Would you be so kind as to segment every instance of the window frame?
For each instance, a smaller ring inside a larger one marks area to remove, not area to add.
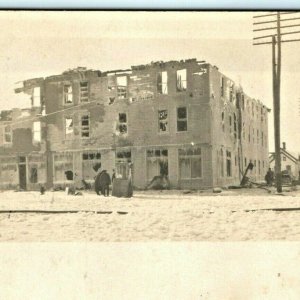
[[[89,139],[91,136],[91,126],[90,122],[91,122],[90,118],[90,114],[88,113],[84,114],[83,113],[80,117],[80,135],[81,139]],[[84,125],[82,124],[84,116],[85,117],[87,117],[88,123],[88,125]],[[83,136],[84,131],[85,132],[88,132],[88,136]],[[88,127],[88,129],[86,128],[83,127]]]
[[[89,101],[89,88],[90,86],[89,81],[80,81],[79,86],[79,93],[80,103],[88,103]],[[87,86],[85,87],[81,85],[83,84],[87,84]],[[83,90],[83,88],[86,88],[86,90]],[[86,92],[86,95],[83,96],[83,94],[85,94]],[[82,100],[85,99],[87,100]]]
[[[177,152],[178,156],[178,174],[179,180],[196,180],[203,179],[203,165],[202,152],[202,148],[200,147],[191,147],[187,148],[179,148]],[[187,159],[189,160],[190,172],[190,177],[181,177],[180,162],[181,159]],[[196,160],[199,159],[201,168],[200,169],[200,173],[201,173],[199,177],[192,177],[192,166],[193,160]],[[184,155],[179,152],[184,151],[187,153]],[[199,151],[200,153],[196,154],[195,155],[195,151]],[[190,151],[193,153],[189,154],[188,155],[188,151]]]
[[[123,136],[127,136],[128,134],[128,113],[126,112],[122,112],[120,113],[119,111],[118,116],[118,125],[117,130],[119,134],[119,135]],[[126,122],[121,122],[120,120],[120,116],[124,114],[126,117]],[[124,126],[126,127],[126,131],[124,132],[123,133],[120,129],[120,126]]]
[[[41,143],[42,139],[42,126],[41,121],[34,121],[32,127],[32,139],[33,143]],[[39,139],[37,140],[35,137],[35,135],[38,131],[39,135]],[[39,130],[36,130],[35,125],[35,124],[39,124]]]
[[[188,132],[188,107],[186,106],[178,106],[180,107],[176,107],[176,132],[179,133]],[[179,120],[178,115],[178,110],[182,108],[185,108],[186,112],[186,118],[180,118]],[[185,121],[186,123],[186,130],[178,130],[178,122],[183,122]]]
[[[64,126],[65,132],[64,130],[65,136],[66,140],[68,138],[72,138],[74,135],[74,116],[64,116]],[[67,119],[71,119],[72,121],[72,131],[69,133],[67,133]]]
[[[7,124],[3,126],[3,144],[10,145],[12,144],[13,136],[13,132],[11,124]],[[10,141],[7,141],[6,138],[7,135],[11,136],[10,137]],[[6,128],[9,127],[9,132],[6,132]]]
[[[73,88],[72,83],[64,83],[63,86],[63,104],[66,105],[72,105],[74,103],[73,94]],[[70,97],[68,96],[71,95],[71,99],[73,99],[69,102],[66,102],[66,98]],[[69,87],[71,91],[66,92],[65,89],[65,87]]]
[[[157,80],[157,90],[158,94],[165,95],[169,94],[168,93],[168,72],[166,71],[162,71],[158,73]],[[165,78],[166,81],[164,83],[164,78]],[[164,73],[166,76],[164,77]]]
[[[187,69],[185,68],[181,69],[176,70],[176,91],[179,92],[183,92],[187,91]],[[185,80],[182,80],[180,76],[180,87],[179,84],[179,80],[178,80],[179,78],[178,73],[182,71],[185,71]]]
[[[168,134],[169,132],[169,116],[168,109],[160,109],[162,110],[158,110],[158,133],[161,134]],[[161,121],[160,117],[160,113],[163,113],[161,112],[166,112],[167,116],[166,119],[162,119]],[[163,124],[167,124],[165,125],[166,127],[166,131],[162,131],[160,125]]]

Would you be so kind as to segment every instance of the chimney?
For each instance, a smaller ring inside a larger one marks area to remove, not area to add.
[[[286,150],[286,144],[287,143],[283,142],[283,150]]]

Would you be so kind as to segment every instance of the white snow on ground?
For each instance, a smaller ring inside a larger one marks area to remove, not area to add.
[[[300,191],[287,192],[282,195],[270,194],[263,190],[243,190],[225,191],[219,194],[195,192],[186,194],[182,191],[167,191],[135,192],[134,197],[130,199],[98,196],[94,193],[83,192],[83,196],[73,196],[67,195],[63,192],[47,192],[44,196],[36,192],[21,192],[5,191],[0,194],[0,241],[57,241],[112,241],[209,241],[280,240],[300,240],[300,211],[286,211],[282,212],[257,210],[264,208],[277,208],[300,207]],[[4,210],[49,210],[54,211],[77,210],[82,211],[77,213],[1,213]],[[99,214],[94,211],[110,211],[112,214]],[[118,212],[127,212],[127,214],[119,214]],[[248,212],[244,210],[256,210]]]

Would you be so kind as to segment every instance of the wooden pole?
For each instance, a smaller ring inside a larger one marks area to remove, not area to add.
[[[275,149],[275,168],[276,182],[277,192],[280,193],[282,192],[281,168],[281,164],[280,141],[280,96],[281,74],[281,45],[280,24],[280,14],[278,11],[277,16],[277,66],[273,66],[274,67],[273,75],[275,70],[275,78],[273,79],[274,85],[274,127]],[[273,54],[274,56],[273,61],[273,65],[274,65],[275,61],[275,45],[273,45]],[[276,45],[276,40],[275,43]],[[275,41],[275,37],[274,38]]]

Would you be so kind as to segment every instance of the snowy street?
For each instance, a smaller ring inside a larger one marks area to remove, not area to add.
[[[0,208],[0,241],[33,241],[37,242],[44,241],[107,241],[114,242],[123,241],[202,241],[289,240],[300,240],[300,210],[283,211],[261,210],[273,208],[295,208],[300,207],[300,191],[286,192],[282,195],[269,194],[263,190],[251,189],[249,190],[236,190],[224,191],[219,194],[195,192],[185,194],[183,191],[166,191],[136,192],[131,199],[97,196],[96,194],[83,192],[83,196],[75,196],[67,195],[63,192],[48,192],[44,195],[34,192],[19,192],[7,191],[1,193]],[[19,210],[30,210],[30,212],[15,212]]]

